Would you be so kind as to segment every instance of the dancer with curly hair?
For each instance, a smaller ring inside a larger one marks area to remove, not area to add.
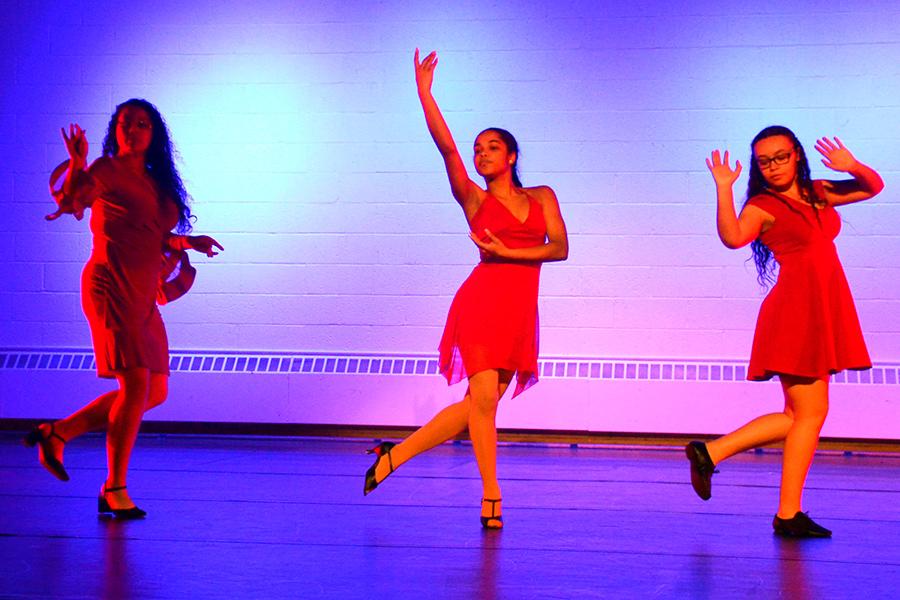
[[[732,188],[742,169],[739,160],[731,169],[728,154],[715,150],[706,162],[716,184],[718,202],[717,221],[718,235],[725,246],[734,249],[751,244],[761,284],[775,283],[760,307],[746,378],[760,382],[779,376],[785,403],[783,412],[760,416],[733,432],[704,444],[696,440],[686,445],[694,491],[705,501],[711,497],[711,479],[717,465],[734,454],[773,442],[784,441],[779,506],[772,525],[776,534],[794,537],[831,537],[831,531],[814,522],[802,509],[802,492],[828,410],[829,375],[844,369],[870,369],[871,365],[849,287],[834,244],[842,223],[835,207],[872,198],[885,187],[876,171],[858,161],[839,139],[820,138],[815,145],[827,168],[853,176],[848,180],[812,180],[805,150],[792,131],[777,125],[762,130],[752,141],[748,195],[739,217],[735,212]],[[779,267],[776,280],[772,259]]]
[[[99,377],[116,379],[119,389],[104,394],[66,418],[36,427],[25,437],[25,444],[38,446],[40,463],[58,478],[66,482],[69,478],[63,463],[64,444],[89,431],[106,430],[108,472],[98,499],[98,511],[127,519],[142,518],[147,514],[133,503],[126,488],[129,460],[144,413],[160,404],[167,398],[169,370],[167,335],[156,303],[164,303],[187,290],[194,272],[183,253],[189,248],[213,257],[223,247],[211,237],[183,235],[191,230],[189,198],[174,163],[170,134],[158,110],[146,100],[132,99],[118,105],[109,123],[101,157],[87,167],[88,143],[84,131],[76,123],[61,131],[70,158],[54,174],[66,176],[61,189],[52,191],[59,208],[48,219],[71,213],[80,221],[86,208],[91,208],[90,228],[93,236],[93,250],[81,276],[82,307],[89,323]]]

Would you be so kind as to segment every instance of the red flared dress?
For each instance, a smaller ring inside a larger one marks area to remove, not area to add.
[[[439,347],[441,372],[450,385],[486,369],[508,370],[516,374],[514,397],[538,381],[537,364],[539,335],[537,302],[541,262],[505,262],[501,260],[482,260],[462,285],[453,300]],[[470,222],[471,230],[480,236],[487,228],[509,248],[535,247],[546,242],[546,225],[540,203],[529,196],[529,213],[522,223],[496,198],[488,194]]]
[[[758,238],[771,249],[779,266],[777,282],[762,303],[755,331],[747,378],[758,381],[767,380],[779,373],[813,378],[821,378],[845,369],[868,369],[871,364],[849,287],[834,244],[841,227],[841,220],[834,207],[817,208],[782,196],[766,193],[751,198],[748,204],[756,206],[774,216],[774,224]]]
[[[161,252],[171,229],[178,223],[177,205],[167,199],[163,200],[151,177],[132,172],[115,164],[113,158],[99,158],[77,181],[73,193],[75,202],[91,208],[90,227],[93,238],[92,253],[82,273],[81,286],[82,307],[90,326],[98,376],[112,379],[118,371],[141,367],[156,373],[169,374],[168,342],[166,332],[156,301],[160,275],[162,268]]]

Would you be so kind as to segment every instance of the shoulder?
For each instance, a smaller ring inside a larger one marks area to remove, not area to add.
[[[95,160],[87,167],[86,171],[94,177],[102,177],[111,173],[115,170],[115,162],[113,158],[106,156],[101,156]]]
[[[781,204],[781,200],[770,194],[764,193],[760,193],[748,199],[744,208],[755,208],[770,212],[777,209],[777,207]]]
[[[527,194],[537,200],[540,204],[544,205],[545,203],[558,204],[558,201],[555,192],[548,186],[536,186],[532,187],[528,187],[522,188]]]

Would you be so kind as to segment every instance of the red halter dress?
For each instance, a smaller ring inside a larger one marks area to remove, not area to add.
[[[440,345],[440,370],[450,385],[486,369],[506,370],[516,373],[514,397],[537,382],[538,330],[537,300],[541,262],[508,262],[482,259],[459,289],[451,305]],[[530,196],[528,217],[522,223],[494,196],[488,194],[470,222],[471,230],[480,236],[487,228],[509,248],[535,247],[546,242],[546,225],[540,203]]]

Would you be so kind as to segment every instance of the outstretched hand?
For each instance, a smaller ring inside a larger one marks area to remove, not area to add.
[[[419,59],[419,49],[416,48],[414,56],[416,82],[419,92],[430,92],[434,76],[434,71],[438,61],[436,51],[433,51],[429,54],[420,62]]]
[[[83,169],[86,165],[89,145],[84,131],[77,123],[69,125],[68,136],[65,127],[61,128],[61,133],[65,143],[70,159],[72,168],[77,169]]]
[[[216,240],[209,236],[202,235],[200,236],[189,236],[187,239],[189,247],[198,252],[205,253],[208,257],[212,257],[218,254],[213,248],[217,248],[221,251],[225,250]]]
[[[486,243],[473,232],[468,233],[470,238],[480,249],[483,257],[493,258],[494,257],[504,257],[508,251],[508,247],[488,229],[483,229],[484,233],[488,240]]]
[[[740,175],[742,168],[740,161],[736,161],[734,171],[729,167],[729,153],[726,149],[724,153],[724,161],[719,150],[714,150],[709,159],[706,159],[706,163],[714,179],[717,186],[724,186],[731,187]]]
[[[822,163],[828,168],[840,172],[848,172],[856,166],[857,162],[855,158],[849,150],[845,148],[841,141],[835,136],[833,142],[824,136],[816,142],[816,150],[823,155]]]

